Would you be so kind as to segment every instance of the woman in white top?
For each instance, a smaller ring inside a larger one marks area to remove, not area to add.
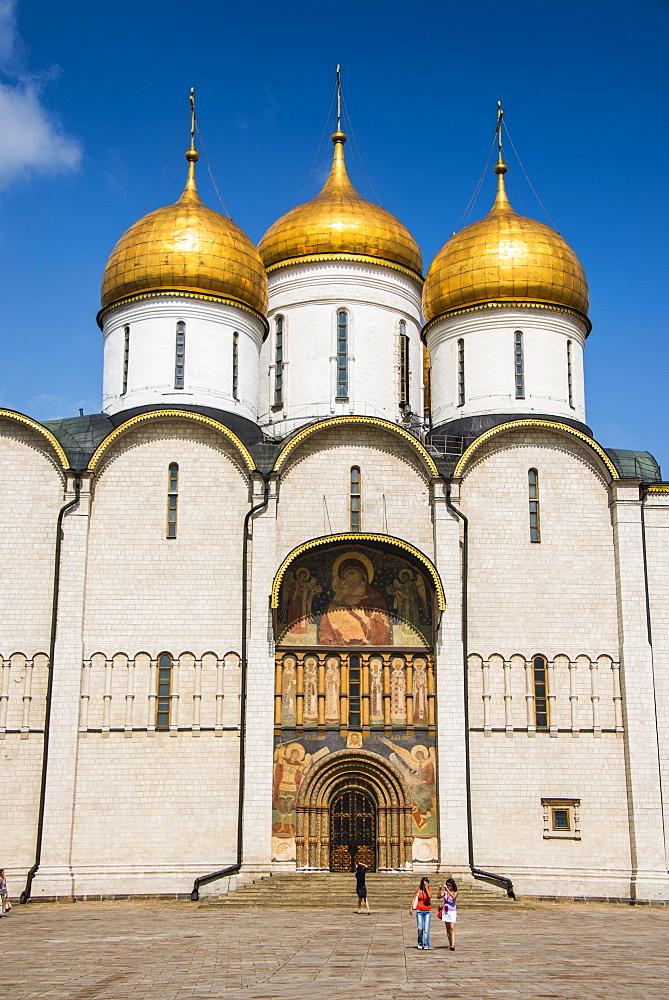
[[[4,916],[6,904],[7,904],[7,885],[4,872],[4,869],[0,869],[0,917]]]
[[[439,898],[443,899],[442,918],[446,929],[449,945],[449,950],[455,950],[456,923],[457,914],[456,903],[458,893],[457,886],[453,879],[447,879],[445,884],[439,886]]]

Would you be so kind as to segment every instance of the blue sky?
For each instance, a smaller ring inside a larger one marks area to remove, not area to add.
[[[669,473],[667,382],[669,363],[665,294],[667,282],[667,57],[669,2],[642,0],[634,4],[585,0],[401,4],[393,0],[341,0],[336,4],[258,0],[253,5],[137,0],[103,4],[66,0],[62,4],[0,0],[0,323],[5,351],[0,376],[0,404],[45,419],[100,410],[102,344],[96,319],[101,275],[108,255],[122,232],[146,211],[176,199],[181,191],[188,91],[195,86],[199,125],[216,182],[229,213],[256,242],[277,216],[316,193],[330,160],[330,142],[319,143],[328,119],[336,64],[341,62],[345,100],[364,165],[349,163],[352,178],[364,195],[374,200],[365,169],[381,202],[407,225],[422,247],[426,265],[460,222],[485,163],[494,129],[496,100],[503,100],[509,131],[534,187],[555,224],[579,254],[590,282],[593,329],[586,346],[587,420],[603,446],[651,450]],[[547,222],[512,155],[509,195],[518,210]],[[493,199],[494,177],[489,170],[471,220],[485,214]],[[214,208],[219,204],[202,159],[198,169],[201,195]],[[153,195],[176,143],[178,147],[158,191]]]

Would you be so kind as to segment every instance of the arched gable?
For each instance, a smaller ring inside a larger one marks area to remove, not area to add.
[[[407,542],[392,536],[361,532],[351,532],[328,535],[312,539],[294,548],[283,560],[274,578],[271,596],[271,609],[276,609],[279,605],[281,585],[286,573],[294,561],[311,550],[344,543],[367,543],[387,545],[396,549],[401,553],[407,554],[427,570],[434,588],[438,610],[443,611],[446,607],[443,585],[438,572],[432,561],[416,547]]]
[[[64,450],[53,433],[37,421],[21,413],[5,409],[0,409],[0,419],[4,419],[32,429],[38,435],[43,439],[43,443],[48,446],[43,450],[60,471],[65,472],[70,468],[70,463]]]
[[[453,474],[454,479],[461,479],[465,474],[476,456],[479,449],[493,438],[500,435],[523,428],[553,431],[575,439],[588,447],[605,467],[612,481],[619,479],[619,475],[612,461],[601,446],[593,439],[584,433],[569,425],[554,421],[537,418],[528,418],[519,420],[510,421],[491,428],[482,434],[467,448],[458,461]]]
[[[430,454],[420,442],[404,428],[392,422],[382,418],[359,415],[333,417],[313,423],[298,432],[284,445],[275,462],[274,472],[282,472],[285,468],[288,460],[292,453],[307,439],[314,435],[334,427],[361,426],[380,429],[400,438],[413,449],[430,478],[439,476],[439,472]]]
[[[120,425],[104,439],[93,454],[88,466],[88,472],[96,472],[109,448],[125,434],[140,425],[159,420],[179,419],[206,426],[229,441],[235,448],[239,455],[241,464],[249,472],[255,470],[255,463],[249,451],[236,434],[223,424],[207,416],[196,412],[172,409],[161,409],[140,414],[131,418]]]

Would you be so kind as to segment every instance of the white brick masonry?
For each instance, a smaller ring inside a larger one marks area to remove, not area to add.
[[[558,415],[582,422],[586,421],[583,369],[583,351],[586,333],[585,323],[575,317],[555,309],[523,308],[485,309],[444,318],[428,329],[426,339],[431,359],[432,421],[434,426],[451,420],[483,414],[533,413]],[[518,399],[515,388],[515,331],[523,332],[524,396]],[[464,404],[459,406],[458,342],[464,340]],[[571,362],[571,403],[569,397],[568,343]]]
[[[116,307],[105,314],[103,327],[104,345],[103,412],[113,413],[142,406],[198,405],[221,409],[255,421],[258,390],[258,359],[265,328],[260,319],[246,310],[229,304],[203,301],[193,298],[160,296]],[[178,322],[185,322],[185,355],[184,388],[175,388],[176,330]],[[127,390],[123,393],[125,338],[126,326],[129,331],[129,348],[127,374]],[[236,332],[238,353],[236,396],[233,387],[233,337]]]
[[[410,346],[410,405],[413,413],[422,414],[422,353],[420,337],[420,300],[422,283],[418,279],[384,266],[343,261],[332,261],[281,268],[269,274],[270,334],[262,348],[259,404],[259,421],[271,435],[283,436],[313,418],[352,413],[377,416],[399,422],[400,322],[404,321]],[[337,400],[337,312],[346,310],[348,318],[348,390],[346,399]],[[282,406],[274,408],[276,318],[283,316],[284,401]]]

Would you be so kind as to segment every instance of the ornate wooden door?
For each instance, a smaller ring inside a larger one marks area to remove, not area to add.
[[[358,863],[365,864],[370,871],[376,868],[376,809],[371,797],[359,790],[349,790],[341,793],[332,803],[330,811],[330,867],[332,871],[353,871]]]

